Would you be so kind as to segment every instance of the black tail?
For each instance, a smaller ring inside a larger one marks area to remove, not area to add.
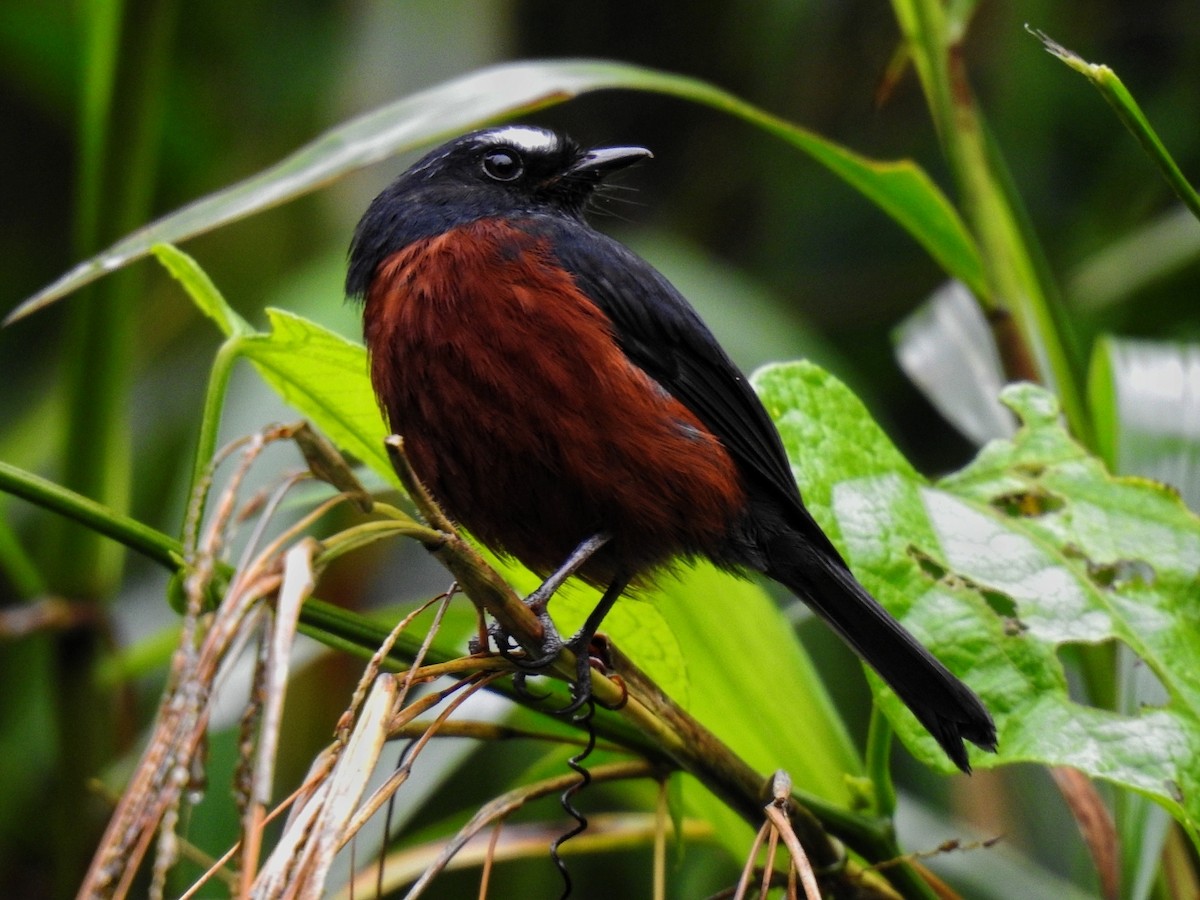
[[[857,654],[881,676],[963,772],[971,771],[963,739],[992,752],[996,746],[996,732],[992,718],[978,697],[913,638],[856,580],[839,558],[814,545],[795,530],[772,538],[766,552],[768,562],[764,572],[796,594],[847,641]]]

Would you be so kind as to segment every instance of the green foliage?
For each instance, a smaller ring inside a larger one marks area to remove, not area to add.
[[[1115,478],[1064,432],[1054,396],[1029,384],[1010,387],[1003,397],[1024,423],[1013,440],[989,443],[968,467],[931,485],[902,458],[855,397],[829,375],[808,363],[774,366],[758,374],[756,384],[778,421],[809,507],[825,529],[836,536],[863,582],[940,658],[977,688],[998,721],[1000,755],[973,754],[974,765],[985,767],[1020,761],[1069,766],[1149,796],[1169,810],[1196,838],[1200,833],[1200,720],[1195,675],[1200,669],[1200,643],[1191,606],[1197,587],[1196,559],[1200,557],[1200,522],[1169,489],[1140,479]],[[1098,645],[1112,640],[1129,647],[1166,687],[1167,698],[1125,716],[1072,701],[1058,651],[1063,644]],[[873,679],[899,735],[927,764],[950,770],[942,754],[902,705]]]
[[[29,312],[152,252],[225,336],[212,361],[202,410],[170,409],[200,431],[189,477],[164,470],[188,455],[193,435],[154,442],[149,409],[129,400],[134,375],[148,364],[134,328],[144,320],[157,367],[145,382],[179,380],[172,310],[134,304],[147,282],[107,279],[73,302],[61,397],[29,404],[6,434],[0,488],[84,527],[43,541],[16,515],[0,524],[0,569],[29,606],[53,588],[100,608],[76,621],[94,622],[126,604],[110,539],[151,558],[177,577],[183,566],[167,484],[197,485],[240,398],[235,366],[245,358],[271,390],[382,479],[394,483],[361,347],[294,312],[268,307],[266,331],[238,313],[194,260],[170,246],[320,189],[362,167],[482,124],[616,88],[685,101],[743,122],[732,160],[713,139],[682,184],[718,211],[726,229],[707,238],[729,262],[761,254],[770,279],[807,303],[829,287],[821,278],[802,296],[796,258],[823,254],[864,281],[837,282],[830,306],[887,294],[880,312],[846,317],[887,319],[926,288],[929,266],[966,286],[994,324],[1011,315],[1016,331],[994,334],[1009,373],[1042,377],[1056,394],[1023,385],[1004,394],[1022,424],[954,474],[933,481],[888,438],[876,415],[895,433],[908,417],[880,403],[873,416],[841,382],[816,365],[792,364],[762,369],[755,382],[782,432],[806,501],[864,581],[938,656],[979,690],[1000,724],[1000,755],[974,754],[975,767],[1005,769],[1017,762],[1073,767],[1116,787],[1125,894],[1146,897],[1159,870],[1162,833],[1143,798],[1168,811],[1194,845],[1200,843],[1200,642],[1194,624],[1200,525],[1170,488],[1106,470],[1174,480],[1194,507],[1200,451],[1194,428],[1196,328],[1186,265],[1200,256],[1200,239],[1183,235],[1168,262],[1153,262],[1142,248],[1158,233],[1129,226],[1155,197],[1107,156],[1117,129],[1067,93],[1040,51],[1001,41],[1003,23],[988,35],[1022,87],[1005,121],[994,77],[978,103],[967,72],[985,55],[963,45],[976,5],[893,0],[901,41],[893,73],[910,63],[925,97],[953,190],[938,185],[942,166],[859,152],[769,112],[841,82],[851,65],[811,79],[764,70],[763,83],[799,85],[790,102],[768,103],[743,85],[730,92],[718,58],[704,79],[618,61],[507,62],[482,68],[460,54],[455,76],[331,129],[274,165],[237,158],[221,174],[195,177],[165,207],[255,167],[262,170],[148,225],[161,131],[177,160],[205,145],[205,125],[189,113],[197,85],[171,82],[175,3],[91,4],[74,24],[48,25],[40,6],[17,0],[0,17],[6,71],[46,83],[23,91],[77,126],[75,259],[131,233],[43,290],[9,317]],[[753,767],[790,770],[803,794],[870,831],[892,810],[888,747],[891,729],[927,768],[949,772],[946,760],[893,696],[869,675],[878,709],[864,763],[802,646],[762,587],[701,567],[663,577],[656,589],[619,605],[607,625],[617,645]],[[12,858],[30,858],[34,842],[71,893],[80,861],[68,845],[93,839],[78,813],[84,780],[116,760],[113,720],[133,675],[153,674],[165,640],[161,631],[116,658],[33,637],[0,658],[8,702],[0,710],[0,759],[12,782],[0,795],[0,836],[23,842]],[[1167,150],[1187,132],[1159,119],[1165,109],[1193,109],[1187,93],[1140,105],[1111,67],[1089,63],[1047,39],[1048,48],[1098,89],[1174,192],[1195,212],[1199,201],[1184,174],[1192,160]],[[918,267],[889,268],[886,238],[845,241],[879,222],[845,217],[845,195],[827,195],[819,177],[798,190],[792,171],[801,156],[817,161],[924,251]],[[750,840],[742,820],[695,782],[675,780],[671,815],[713,823],[718,845],[737,858]],[[332,646],[362,654],[383,638],[377,621],[311,600],[302,628]],[[242,265],[270,284],[303,253],[284,240],[234,241]],[[1104,136],[1104,153],[1072,145],[1068,161],[1029,157],[1030,143],[1077,119]],[[1064,214],[1058,189],[1033,197],[1029,186],[1080,169],[1097,185]],[[1168,306],[1155,342],[1129,340],[1152,289],[1186,300]],[[1088,269],[1060,293],[1055,273],[1108,242],[1118,263]],[[311,112],[282,129],[255,122],[255,143],[311,134]],[[594,599],[578,588],[556,601],[555,614],[570,624]],[[877,353],[847,353],[856,387],[881,371]],[[64,785],[51,816],[31,816],[42,784]],[[793,232],[802,207],[813,221],[804,234],[829,235],[847,247],[817,246]],[[781,9],[774,8],[762,44],[787,49]],[[1166,841],[1172,872],[1195,870],[1185,847]],[[963,390],[968,379],[960,370],[934,379],[930,392]],[[770,261],[755,222],[767,222],[783,257]],[[243,129],[248,78],[227,96]],[[340,271],[315,290],[321,305],[335,302]],[[890,368],[863,395],[895,396]],[[221,275],[239,307],[257,290]],[[996,854],[977,853],[970,866],[1004,873]],[[839,94],[837,129],[854,116],[850,92]],[[132,515],[124,509],[130,486],[152,498]],[[496,561],[522,591],[534,583],[530,574]],[[785,19],[807,29],[822,26],[797,6]],[[1050,221],[1055,239],[1042,246],[1031,224]],[[1020,832],[1055,804],[1040,796]],[[919,139],[903,133],[901,154],[919,156]],[[1035,880],[1042,869],[1019,859],[1008,865]],[[68,87],[63,74],[78,56],[79,87]],[[1164,396],[1160,372],[1185,373]],[[464,35],[471,18],[440,11]],[[269,64],[269,47],[251,47],[256,66]],[[1021,15],[1051,18],[1052,8],[1035,4]],[[847,143],[886,144],[868,130]],[[325,44],[327,21],[311,30]],[[726,160],[716,179],[709,158]]]

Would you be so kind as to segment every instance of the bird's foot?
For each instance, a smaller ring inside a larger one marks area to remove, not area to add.
[[[568,640],[563,640],[544,608],[537,616],[543,627],[544,641],[535,655],[519,644],[496,622],[487,630],[500,656],[518,669],[514,675],[514,685],[519,696],[529,701],[542,701],[549,695],[530,692],[527,683],[528,676],[543,675],[565,649],[570,650],[576,658],[575,676],[570,687],[571,700],[565,705],[553,711],[557,715],[568,716],[573,714],[592,699],[591,672],[593,666],[603,673],[610,669],[607,639],[602,635],[595,635],[582,630]]]
[[[569,650],[574,654],[576,662],[575,677],[570,687],[571,699],[566,705],[555,711],[555,715],[570,716],[593,700],[592,682],[591,675],[593,668],[606,677],[612,668],[609,642],[605,635],[592,632],[585,628],[563,644],[564,648]],[[624,698],[611,708],[620,708],[625,702]],[[624,683],[617,677],[618,682],[624,691]]]
[[[628,575],[613,580],[577,633],[569,640],[563,641],[547,611],[548,602],[564,580],[576,571],[591,554],[608,540],[607,535],[599,534],[583,542],[562,567],[545,580],[541,586],[526,598],[525,603],[541,624],[543,631],[542,645],[535,652],[520,644],[497,623],[488,628],[487,637],[494,642],[500,655],[517,669],[514,680],[518,692],[524,699],[539,699],[525,688],[528,675],[544,673],[564,649],[570,650],[576,658],[576,669],[570,702],[555,713],[569,716],[591,700],[591,668],[594,657],[601,672],[610,669],[606,641],[597,642],[603,648],[593,655],[593,643],[602,620],[629,582]]]
[[[543,672],[558,656],[565,644],[558,632],[543,603],[539,608],[530,607],[537,617],[542,629],[543,636],[541,645],[536,652],[532,652],[513,638],[498,622],[491,623],[487,631],[488,636],[494,644],[499,655],[523,672],[534,674]],[[478,648],[472,646],[473,652],[478,652]]]

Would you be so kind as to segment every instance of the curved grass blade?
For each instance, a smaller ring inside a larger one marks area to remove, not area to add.
[[[1087,62],[1077,54],[1048,37],[1043,31],[1026,27],[1028,31],[1041,41],[1047,51],[1087,78],[1116,112],[1117,116],[1138,141],[1171,187],[1193,214],[1200,219],[1200,195],[1187,179],[1147,119],[1140,106],[1113,70],[1106,65]]]
[[[619,63],[580,60],[511,63],[480,70],[412,95],[333,128],[268,169],[188,205],[128,235],[98,255],[76,267],[20,305],[4,321],[9,324],[116,269],[145,256],[155,243],[177,243],[313,191],[352,171],[496,119],[518,115],[596,90],[615,89],[641,90],[671,95],[722,110],[781,138],[820,162],[881,208],[910,233],[951,275],[978,291],[985,285],[978,249],[951,204],[923,170],[911,161],[879,162],[861,156],[745,102],[723,90],[698,80]]]

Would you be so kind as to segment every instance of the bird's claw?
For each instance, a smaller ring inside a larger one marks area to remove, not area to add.
[[[604,660],[592,653],[592,646],[595,636],[581,632],[564,643],[564,647],[572,651],[576,659],[576,676],[570,687],[571,699],[566,705],[555,711],[555,715],[570,716],[593,700],[591,673],[593,666],[603,673],[607,671],[607,666]]]
[[[544,610],[537,616],[543,628],[543,641],[537,656],[531,656],[528,650],[517,643],[512,637],[498,622],[491,625],[488,630],[488,635],[494,641],[498,654],[524,674],[537,674],[543,671],[554,662],[565,645],[548,614]]]
[[[544,608],[537,616],[543,625],[544,640],[537,656],[532,656],[511,637],[498,622],[488,628],[488,635],[494,643],[498,654],[518,670],[514,675],[514,686],[518,695],[526,700],[541,701],[550,695],[538,695],[528,689],[527,680],[530,675],[542,674],[559,656],[563,649],[570,649],[576,658],[575,678],[570,686],[571,698],[567,704],[553,711],[555,715],[571,716],[592,699],[591,670],[594,664],[603,670],[607,669],[602,659],[591,654],[592,636],[581,633],[566,641],[562,640]]]

